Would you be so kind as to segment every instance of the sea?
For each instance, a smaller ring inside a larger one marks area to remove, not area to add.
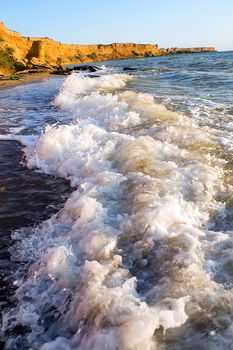
[[[233,350],[233,52],[199,53],[93,63],[98,69],[95,73],[78,72],[0,91],[0,256],[1,280],[0,284],[1,330],[1,347],[7,350],[182,350]]]

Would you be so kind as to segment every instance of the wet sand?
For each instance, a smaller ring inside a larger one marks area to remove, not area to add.
[[[30,73],[24,74],[17,76],[20,78],[17,80],[7,80],[9,79],[4,80],[0,80],[0,90],[6,89],[20,85],[23,85],[28,83],[35,82],[46,79],[57,77],[56,75],[52,75],[48,72],[42,72],[40,73]]]

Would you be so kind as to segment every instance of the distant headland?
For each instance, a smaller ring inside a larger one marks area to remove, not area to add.
[[[0,75],[8,75],[20,71],[30,72],[45,70],[50,70],[62,65],[86,63],[90,62],[99,61],[123,59],[149,57],[174,54],[208,52],[215,51],[215,47],[180,48],[160,49],[157,44],[115,43],[107,45],[100,44],[94,45],[63,44],[48,38],[43,38],[23,37],[17,32],[7,29],[1,21],[0,24]]]

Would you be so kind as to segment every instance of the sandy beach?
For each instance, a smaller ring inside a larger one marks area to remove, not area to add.
[[[0,90],[6,89],[20,85],[23,85],[28,83],[35,82],[42,80],[56,77],[56,75],[52,75],[48,72],[42,72],[40,73],[33,73],[23,74],[18,77],[20,78],[16,80],[4,79],[0,80]]]

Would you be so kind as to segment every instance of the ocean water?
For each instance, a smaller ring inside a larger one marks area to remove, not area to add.
[[[22,161],[30,173],[45,176],[44,182],[61,179],[69,180],[70,190],[64,203],[49,218],[34,225],[13,230],[9,251],[11,261],[18,261],[9,278],[14,288],[11,306],[5,307],[2,320],[2,337],[6,349],[77,350],[125,350],[232,349],[233,323],[233,186],[232,138],[233,104],[233,52],[185,55],[97,63],[100,69],[97,74],[76,74],[1,91],[0,102],[0,142],[20,142],[24,156]],[[51,190],[57,199],[65,187],[62,182]],[[133,71],[123,71],[124,66],[137,68]]]

